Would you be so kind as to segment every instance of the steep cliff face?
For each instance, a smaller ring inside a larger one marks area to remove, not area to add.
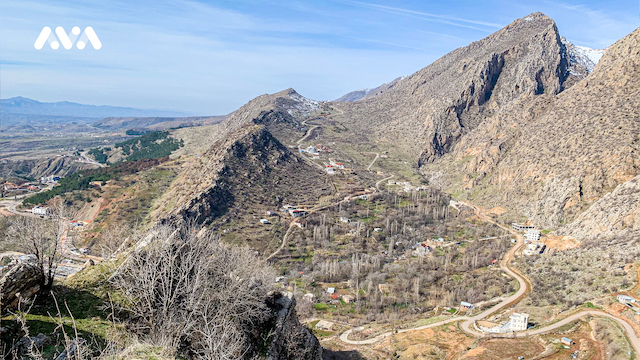
[[[275,327],[273,331],[273,336],[267,354],[267,360],[321,360],[323,350],[318,340],[307,327],[299,323],[295,308],[296,303],[295,299],[291,293],[282,294],[278,293],[273,295],[266,301],[276,314],[275,317]]]
[[[631,238],[638,238],[640,235],[640,176],[636,176],[631,180],[617,186],[614,191],[604,196],[593,204],[585,211],[577,216],[573,222],[561,230],[560,234],[570,236],[575,239],[584,239],[597,237],[603,239],[614,236],[628,236]]]
[[[536,220],[538,226],[553,228],[569,223],[579,213],[620,184],[630,180],[637,175],[640,167],[639,149],[640,99],[640,34],[637,30],[609,48],[592,73],[569,89],[556,96],[540,96],[533,102],[515,102],[495,116],[487,119],[471,134],[465,137],[448,157],[422,169],[427,175],[447,166],[451,175],[444,186],[453,184],[463,190],[469,190],[469,196],[487,205],[508,204],[522,213]],[[456,172],[464,174],[463,179],[455,179]]]
[[[535,13],[516,21],[486,38],[451,52],[427,67],[395,83],[393,87],[379,95],[369,95],[361,101],[341,104],[348,117],[373,127],[378,136],[414,150],[419,149],[417,159],[419,165],[431,163],[453,150],[463,136],[470,133],[485,119],[497,113],[514,101],[531,101],[539,94],[557,94],[563,90],[568,66],[565,46],[562,44],[555,22],[543,14]]]

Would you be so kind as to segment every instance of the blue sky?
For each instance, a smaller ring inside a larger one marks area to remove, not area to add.
[[[469,1],[390,1],[376,0],[266,1],[239,0],[231,1],[120,1],[60,1],[2,0],[0,4],[0,97],[24,96],[42,101],[71,101],[88,104],[177,110],[198,115],[227,114],[256,96],[292,87],[304,96],[319,100],[332,100],[351,90],[377,86],[400,76],[413,73],[450,51],[486,36],[516,19],[539,10],[555,19],[562,34],[575,44],[596,48],[606,47],[638,27],[638,0],[612,1],[509,1],[505,0]],[[34,42],[44,26],[61,26],[69,33],[73,26],[94,28],[102,43],[102,49],[51,49],[47,43],[41,50],[34,49]]]

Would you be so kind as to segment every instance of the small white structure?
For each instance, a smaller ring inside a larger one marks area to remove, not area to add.
[[[35,215],[45,216],[49,214],[50,212],[50,208],[46,207],[41,207],[37,206],[32,209],[32,213]]]
[[[339,218],[340,222],[344,223],[348,223],[350,222],[348,218],[343,216],[340,216]]]
[[[311,293],[307,293],[303,295],[303,297],[304,299],[310,302],[315,302],[315,295]]]
[[[470,310],[474,308],[474,305],[470,303],[463,301],[461,301],[461,306],[466,308]]]
[[[328,174],[330,175],[334,175],[335,173],[335,171],[333,167],[334,166],[328,165],[326,169]]]
[[[575,344],[572,339],[566,337],[562,337],[561,339],[561,343],[565,345],[570,346],[574,344]]]
[[[327,289],[327,293],[330,294],[334,294],[335,292],[335,288],[331,287],[328,287]]]
[[[522,331],[527,329],[529,314],[519,313],[513,313],[509,318],[510,320],[503,326],[504,332]]]
[[[326,320],[321,320],[315,325],[315,329],[320,330],[331,331],[332,328],[334,324],[333,323]]]
[[[529,241],[536,241],[540,240],[541,236],[541,234],[539,230],[532,229],[528,229],[525,235],[525,239]]]
[[[381,228],[376,227],[378,228],[374,228],[374,232],[381,232],[384,230]]]
[[[270,221],[267,219],[260,219],[260,222],[263,224],[270,224]]]
[[[626,303],[635,303],[636,301],[633,297],[626,295],[624,295],[620,294],[622,295],[617,295],[617,300],[621,303],[625,304]]]
[[[301,217],[307,214],[307,212],[301,209],[289,209],[289,214],[294,217]]]

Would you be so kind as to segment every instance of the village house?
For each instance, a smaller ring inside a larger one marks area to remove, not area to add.
[[[42,207],[37,206],[33,208],[32,207],[32,212],[34,215],[45,216],[49,214],[50,212],[50,208],[46,207]]]
[[[335,293],[335,288],[333,287],[328,287],[326,291],[329,295],[330,293],[330,295]]]
[[[308,213],[304,210],[300,209],[289,209],[288,211],[291,216],[296,217],[301,217],[307,214]]]
[[[574,344],[574,341],[573,343],[572,339],[566,337],[562,337],[561,339],[561,343],[564,345],[570,346]]]
[[[270,224],[270,221],[267,219],[260,219],[260,222],[263,224]]]
[[[617,300],[621,303],[625,304],[628,303],[634,303],[637,301],[632,297],[627,295],[619,294],[621,295],[617,295]]]
[[[355,301],[355,297],[352,295],[343,295],[342,298],[341,298],[344,303],[349,304]]]
[[[461,301],[461,307],[467,310],[470,310],[474,308],[474,305],[470,303],[463,301]]]

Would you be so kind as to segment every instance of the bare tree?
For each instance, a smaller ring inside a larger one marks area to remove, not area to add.
[[[127,244],[132,232],[131,228],[128,227],[121,224],[113,224],[103,231],[99,238],[98,245],[103,259],[108,259],[120,252]]]
[[[22,216],[13,218],[11,222],[5,237],[6,241],[25,253],[35,255],[38,268],[42,275],[40,287],[41,291],[48,293],[52,286],[57,265],[61,257],[60,248],[63,237],[65,233],[65,220],[57,213],[53,214],[50,219],[43,219],[32,217]]]
[[[217,237],[211,234],[199,234],[192,229],[178,229],[162,225],[141,236],[146,245],[131,253],[116,271],[112,279],[113,283],[122,293],[129,302],[128,310],[133,316],[132,326],[140,334],[145,334],[152,343],[177,349],[188,345],[190,355],[202,358],[228,359],[244,357],[252,351],[251,332],[262,325],[269,317],[269,311],[264,301],[269,287],[275,277],[268,266],[248,248],[230,247],[220,244]]]

